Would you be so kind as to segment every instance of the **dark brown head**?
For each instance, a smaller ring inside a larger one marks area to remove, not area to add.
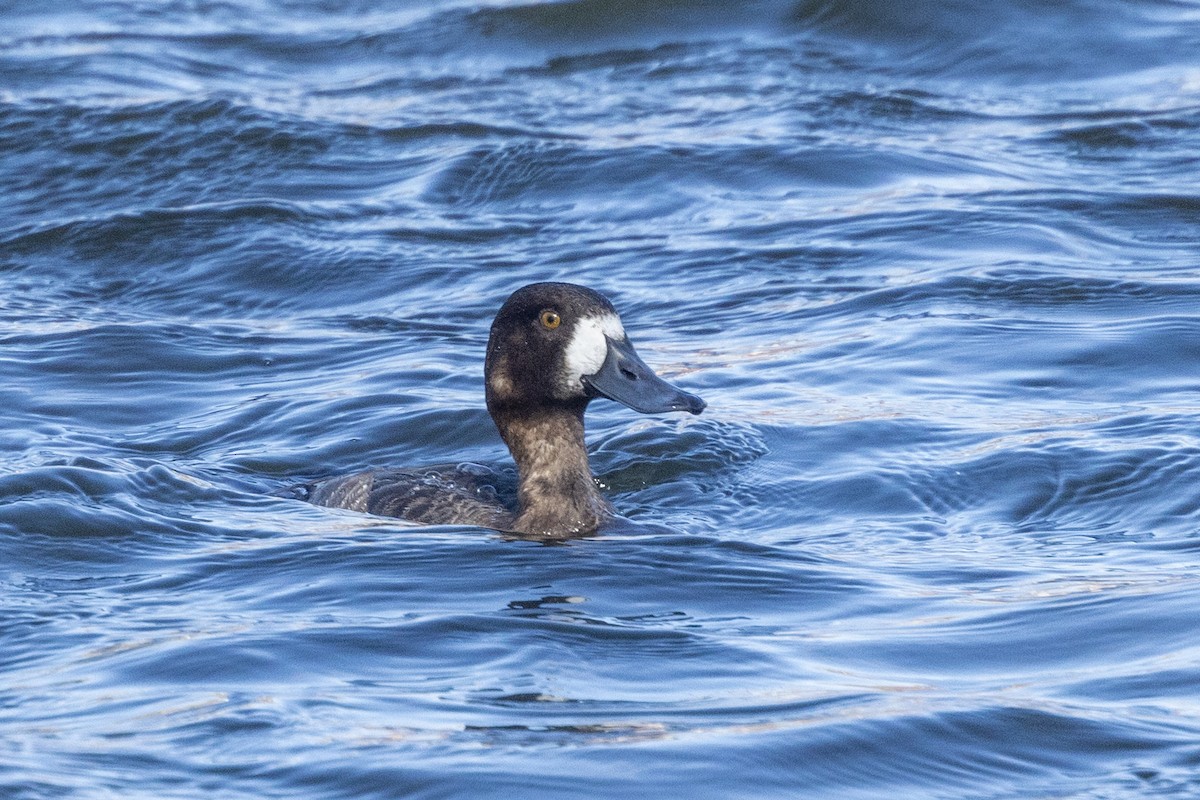
[[[699,414],[706,405],[700,398],[677,389],[659,378],[638,356],[629,341],[615,309],[605,297],[586,287],[564,283],[535,283],[514,291],[498,312],[491,329],[485,367],[486,395],[489,410],[494,418],[498,412],[515,413],[547,406],[583,410],[591,399],[604,396],[645,414],[681,410]]]

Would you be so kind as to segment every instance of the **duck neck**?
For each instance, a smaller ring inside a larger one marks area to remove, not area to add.
[[[533,414],[526,408],[521,414],[509,413],[502,409],[493,409],[493,418],[517,465],[519,476],[518,494],[519,508],[514,524],[516,531],[541,536],[566,536],[593,532],[612,513],[610,505],[600,493],[591,473],[585,443],[583,417],[586,401],[568,406],[541,407]]]

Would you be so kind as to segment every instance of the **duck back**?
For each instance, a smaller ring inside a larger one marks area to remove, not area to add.
[[[385,469],[362,472],[317,482],[307,486],[307,500],[318,505],[342,508],[375,515],[396,517],[426,524],[467,524],[502,530],[511,529],[516,501],[516,475],[514,470],[502,470],[472,463],[463,463],[408,469]]]

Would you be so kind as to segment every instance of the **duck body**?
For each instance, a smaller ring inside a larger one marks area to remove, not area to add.
[[[516,482],[500,471],[468,464],[409,469],[384,469],[328,479],[305,487],[309,502],[430,524],[468,524],[542,537],[561,537],[591,533],[613,515],[612,505],[601,494],[589,466],[584,433],[584,413],[591,400],[605,396],[644,414],[683,410],[697,415],[706,406],[702,400],[663,381],[637,355],[611,302],[592,289],[567,283],[535,283],[517,290],[504,303],[492,324],[485,363],[485,393],[488,410],[517,466]]]
[[[442,464],[418,468],[371,470],[324,480],[308,487],[307,500],[318,505],[340,508],[380,516],[394,517],[430,524],[466,524],[511,531],[515,517],[517,479],[515,473],[510,474],[478,464]]]

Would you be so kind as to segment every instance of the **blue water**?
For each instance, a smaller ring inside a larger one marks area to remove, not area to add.
[[[269,798],[1183,798],[1200,796],[1200,8],[1194,0],[995,2],[572,0],[564,2],[9,2],[0,4],[0,754],[0,796],[7,800]],[[423,528],[278,497],[295,482],[369,467],[507,458],[482,405],[481,365],[490,317],[513,288],[544,279],[575,280],[608,294],[648,363],[710,404],[703,417],[644,417],[602,401],[588,412],[593,465],[623,518],[601,536],[551,546],[470,528]]]

